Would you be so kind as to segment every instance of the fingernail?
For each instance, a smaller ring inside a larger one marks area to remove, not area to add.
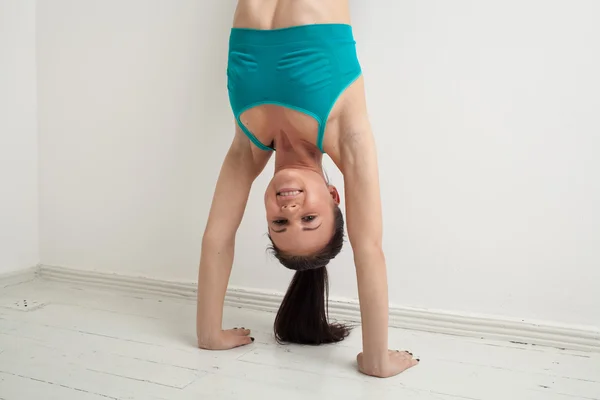
[[[236,330],[239,328],[235,327],[232,329]]]
[[[418,358],[415,360],[418,362],[420,362],[420,359]]]
[[[243,327],[241,327],[241,329],[246,329]]]
[[[255,340],[255,338],[251,337],[250,338],[253,343]]]

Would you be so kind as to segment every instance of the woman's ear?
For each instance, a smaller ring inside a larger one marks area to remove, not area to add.
[[[328,187],[330,194],[337,205],[339,205],[341,200],[338,192],[336,187],[332,185],[329,185]]]

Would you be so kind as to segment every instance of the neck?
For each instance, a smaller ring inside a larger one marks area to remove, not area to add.
[[[281,131],[275,137],[275,146],[276,150],[275,165],[275,173],[283,169],[291,168],[312,170],[324,176],[322,168],[322,154],[319,150],[316,145],[302,140],[290,140],[290,138],[285,132]]]

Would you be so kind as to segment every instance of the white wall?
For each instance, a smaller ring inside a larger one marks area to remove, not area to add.
[[[35,17],[35,0],[0,0],[0,274],[35,266],[39,261],[38,242],[38,162],[36,106]]]
[[[400,305],[600,326],[600,250],[600,170],[600,122],[598,118],[600,85],[599,3],[592,0],[569,1],[515,0],[500,2],[452,1],[405,1],[388,3],[394,9],[377,8],[356,0],[352,4],[360,57],[367,77],[368,99],[379,148],[385,219],[385,247],[389,268],[391,302]],[[56,0],[38,4],[39,84],[41,144],[41,257],[45,264],[189,281],[196,280],[200,241],[220,164],[234,131],[227,97],[225,72],[228,34],[235,2],[132,0],[90,1]],[[272,261],[265,251],[267,240],[261,197],[271,169],[255,185],[239,235],[232,285],[283,291],[292,274]],[[332,296],[356,298],[356,283],[349,249],[332,264]],[[328,170],[335,184],[343,180],[328,162]]]

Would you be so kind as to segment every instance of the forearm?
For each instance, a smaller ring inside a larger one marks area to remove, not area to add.
[[[363,350],[365,361],[376,363],[386,358],[388,349],[388,291],[386,266],[384,253],[379,246],[372,246],[371,248],[355,250],[354,254],[356,269],[362,325],[363,343]]]
[[[203,240],[198,282],[197,311],[197,333],[199,341],[209,340],[211,336],[219,332],[222,328],[222,316],[225,296],[234,256],[234,240],[221,240],[205,237]]]

